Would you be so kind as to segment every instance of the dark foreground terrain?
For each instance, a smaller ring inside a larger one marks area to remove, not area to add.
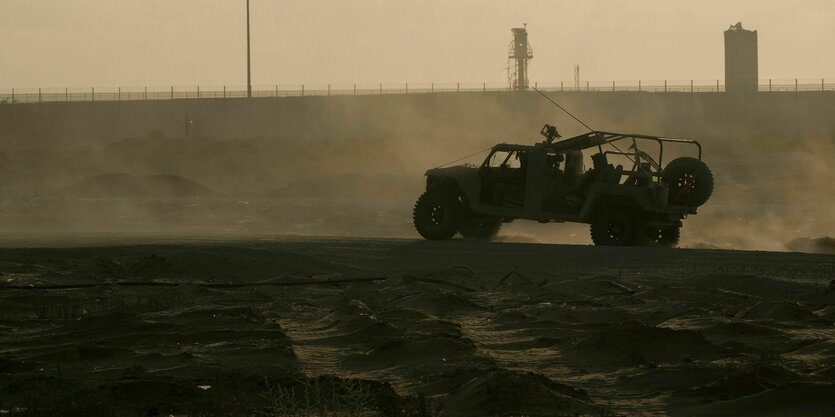
[[[0,249],[0,412],[4,415],[203,415],[439,415],[450,416],[521,415],[832,416],[835,412],[835,256],[786,253],[574,246],[454,241],[440,243],[410,240],[298,239],[248,241],[74,241],[71,249],[58,240],[50,249]],[[5,246],[28,246],[23,240]]]

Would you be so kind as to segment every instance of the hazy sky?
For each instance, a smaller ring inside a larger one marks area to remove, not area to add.
[[[393,82],[505,82],[510,28],[527,23],[535,56],[530,67],[530,78],[539,82],[573,80],[573,65],[579,63],[583,80],[710,80],[723,77],[723,31],[738,21],[759,32],[760,78],[835,78],[835,3],[831,0],[714,0],[692,1],[654,0],[523,0],[251,0],[253,85],[331,83],[336,84]],[[245,0],[0,0],[0,87],[27,87],[245,85]]]

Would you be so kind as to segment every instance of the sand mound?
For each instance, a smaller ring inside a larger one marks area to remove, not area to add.
[[[371,369],[384,368],[397,368],[406,367],[423,368],[423,372],[430,371],[427,365],[442,366],[446,364],[455,364],[456,366],[484,364],[485,361],[477,356],[478,349],[473,341],[467,338],[440,334],[417,332],[412,332],[400,336],[377,341],[372,348],[355,357],[346,359],[345,364]]]
[[[108,257],[104,256],[97,256],[93,261],[93,265],[91,269],[94,273],[110,276],[118,276],[124,274],[125,272],[124,268],[116,261]]]
[[[724,401],[744,397],[768,390],[785,384],[796,377],[795,373],[779,365],[756,365],[749,368],[736,371],[708,384],[694,389],[692,393],[710,401],[720,400]]]
[[[596,362],[608,362],[640,364],[645,363],[676,363],[706,360],[728,355],[730,351],[708,342],[700,332],[691,330],[676,330],[665,328],[648,326],[639,322],[633,321],[614,325],[595,332],[578,342],[566,354],[581,361]]]
[[[835,366],[835,342],[828,340],[815,342],[787,354],[785,356],[794,360],[800,361],[818,368],[825,366]]]
[[[423,178],[418,176],[345,174],[346,175],[332,176],[296,181],[270,192],[269,196],[280,198],[323,198],[327,199],[340,198],[372,198],[401,199],[406,198],[413,199],[420,194],[421,188],[424,184]]]
[[[788,250],[798,252],[818,253],[827,254],[835,254],[835,238],[830,237],[826,237],[816,238],[815,239],[809,238],[797,238],[785,244],[785,246]]]
[[[767,346],[771,349],[776,350],[791,349],[796,346],[796,341],[793,341],[791,335],[769,326],[751,321],[725,321],[706,320],[691,327],[701,333],[711,342],[742,352],[757,354],[761,352],[763,346]],[[675,320],[664,322],[664,326],[672,325]]]
[[[714,293],[718,289],[735,292],[732,296],[736,297],[748,295],[771,300],[798,300],[819,299],[824,302],[826,298],[835,297],[835,293],[828,294],[825,288],[818,284],[807,282],[782,280],[759,276],[735,274],[705,274],[684,279],[684,286],[704,291],[711,291],[717,296],[723,295]]]
[[[56,192],[56,196],[75,198],[125,198],[130,199],[153,198],[194,198],[215,196],[217,193],[202,185],[186,178],[174,175],[160,175],[136,176],[119,173],[91,176]]]
[[[239,326],[243,324],[250,325],[268,325],[269,323],[262,313],[248,306],[198,306],[188,308],[169,310],[154,313],[146,314],[142,317],[157,322],[162,321],[169,323],[197,328],[205,328],[232,327]]]
[[[754,320],[763,320],[779,322],[790,322],[813,321],[819,319],[816,315],[796,302],[784,301],[760,301],[743,311],[737,315],[737,319]]]
[[[425,288],[445,288],[460,293],[464,293],[485,288],[484,283],[481,277],[467,267],[452,267],[419,275],[409,274],[400,274],[394,275],[382,282],[381,287],[388,291],[397,291],[410,290],[414,289],[416,285]]]
[[[714,402],[706,406],[693,409],[690,415],[729,416],[752,415],[763,417],[801,416],[810,417],[831,417],[835,408],[835,384],[793,383],[740,398],[735,400]]]
[[[411,309],[441,317],[453,314],[458,314],[473,313],[486,310],[484,307],[469,299],[452,291],[442,288],[428,288],[428,291],[424,291],[416,293],[408,294],[391,302],[388,306],[403,309]]]
[[[815,310],[815,314],[822,318],[832,321],[835,321],[835,306],[830,305],[830,306],[825,307],[816,311]]]
[[[443,401],[443,410],[447,415],[466,416],[508,416],[513,415],[542,416],[598,414],[587,402],[589,398],[585,392],[567,385],[555,382],[541,375],[533,373],[521,373],[495,369],[486,371],[454,389]]]
[[[173,265],[164,257],[154,254],[134,259],[127,267],[127,271],[133,276],[145,278],[155,278],[178,277],[183,275],[183,271],[177,268]]]

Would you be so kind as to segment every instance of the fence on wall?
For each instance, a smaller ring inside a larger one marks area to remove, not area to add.
[[[165,87],[101,87],[79,88],[14,88],[0,89],[0,104],[59,102],[133,101],[191,99],[216,99],[247,98],[246,86],[169,86]],[[507,83],[417,83],[339,84],[260,85],[252,87],[252,97],[283,97],[363,95],[446,93],[511,91]],[[604,82],[584,81],[580,83],[560,81],[556,82],[535,82],[530,86],[546,92],[640,92],[663,93],[713,93],[726,91],[722,80],[655,80],[651,81],[608,81]],[[835,78],[829,80],[823,79],[766,79],[759,82],[759,92],[835,92]]]

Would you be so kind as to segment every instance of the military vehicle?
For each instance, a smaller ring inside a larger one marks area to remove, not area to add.
[[[702,148],[698,141],[644,135],[594,131],[563,140],[554,126],[545,125],[540,133],[547,139],[533,145],[499,143],[493,147],[481,165],[461,165],[431,169],[426,172],[426,192],[417,200],[413,213],[414,226],[422,237],[432,240],[450,239],[459,233],[465,238],[490,239],[497,234],[502,224],[519,219],[526,219],[541,222],[577,222],[590,224],[591,240],[597,245],[619,246],[650,245],[673,247],[678,244],[682,220],[695,213],[712,195],[714,180],[711,171],[701,159]],[[665,150],[673,145],[691,147],[695,155],[675,158],[662,168]],[[584,167],[584,152],[590,152],[591,168],[586,171]],[[628,168],[610,163],[610,159],[618,159],[632,165]],[[657,150],[653,156],[643,150],[650,143],[658,144],[649,147]]]

